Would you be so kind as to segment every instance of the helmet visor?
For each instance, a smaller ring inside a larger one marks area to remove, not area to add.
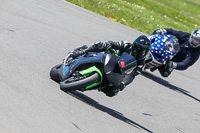
[[[196,48],[200,46],[200,41],[197,37],[193,37],[192,40],[193,47]]]
[[[173,52],[178,52],[180,48],[179,45],[178,41],[176,40],[172,40],[170,39],[166,41],[164,46],[165,46],[166,49]]]

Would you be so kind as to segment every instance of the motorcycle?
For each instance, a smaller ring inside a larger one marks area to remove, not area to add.
[[[152,71],[156,70],[160,66],[168,64],[168,62],[172,60],[172,59],[177,53],[180,48],[178,42],[177,38],[176,37],[171,35],[171,34],[164,35],[164,36],[159,34],[155,34],[148,37],[150,41],[151,47],[150,45],[150,49],[145,58],[145,69],[150,69]],[[169,70],[172,71],[173,69]]]
[[[126,74],[130,74],[137,65],[137,60],[132,56],[125,52],[120,56],[116,55],[116,51],[111,50],[113,51],[99,52],[88,52],[80,56],[73,59],[74,58],[68,58],[70,57],[70,53],[66,56],[65,61],[61,64],[55,66],[51,69],[50,74],[51,79],[61,84],[60,85],[61,90],[66,91],[72,91],[76,90],[83,91],[97,89],[97,87],[100,92],[102,88],[110,86],[119,86],[123,81]]]

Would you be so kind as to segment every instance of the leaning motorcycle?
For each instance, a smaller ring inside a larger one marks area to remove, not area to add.
[[[164,35],[156,34],[154,35],[149,36],[150,44],[150,50],[146,56],[145,59],[145,69],[150,69],[151,71],[155,70],[159,67],[166,64],[173,59],[173,57],[177,54],[179,49],[180,49],[178,41],[178,39],[174,36],[170,34]],[[171,71],[173,70],[172,68]]]
[[[100,90],[105,87],[112,86],[118,86],[123,82],[125,75],[130,73],[134,71],[133,70],[137,65],[137,60],[132,56],[125,52],[120,56],[116,55],[116,51],[110,50],[112,51],[100,52],[88,52],[76,58],[67,58],[70,57],[70,53],[66,56],[65,61],[61,64],[55,66],[51,69],[50,74],[51,79],[55,81],[60,83],[60,86],[61,90],[65,91],[69,91],[78,90],[83,91],[97,89],[97,88]]]

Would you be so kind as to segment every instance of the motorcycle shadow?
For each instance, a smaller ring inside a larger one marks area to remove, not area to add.
[[[176,91],[185,95],[199,102],[200,102],[200,99],[196,98],[193,96],[187,93],[191,93],[181,88],[174,85],[173,85],[167,81],[157,76],[145,71],[146,72],[142,72],[142,74],[143,76],[152,80],[156,82],[161,85],[162,85],[172,90]]]
[[[77,91],[72,91],[70,92],[65,92],[68,94],[87,104],[103,112],[107,113],[111,116],[113,116],[113,117],[133,126],[141,130],[144,130],[151,133],[153,132],[135,122],[131,120],[124,116],[123,115],[123,114],[115,110],[109,108],[100,104],[91,98]]]

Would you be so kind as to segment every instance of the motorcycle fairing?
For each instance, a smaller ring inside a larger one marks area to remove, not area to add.
[[[135,69],[137,65],[137,61],[134,56],[132,56],[129,54],[125,52],[120,56],[120,58],[118,62],[119,67],[122,74],[129,74]]]
[[[119,57],[113,56],[112,57],[111,55],[109,59],[107,59],[111,62],[109,63],[105,63],[107,67],[107,68],[105,67],[106,72],[106,76],[107,80],[115,86],[118,86],[123,82],[126,75],[131,73],[132,72],[135,67],[136,69],[137,63],[136,59],[132,56],[125,52]],[[114,68],[115,70],[117,66],[119,70],[119,72],[113,72]],[[124,62],[125,64],[125,66],[121,66],[123,65],[119,62]],[[111,66],[107,65],[110,64]],[[108,55],[107,57],[109,57]],[[106,59],[105,60],[106,62]],[[111,71],[108,71],[109,70]]]
[[[81,64],[94,63],[103,63],[104,55],[103,53],[92,52],[88,52],[88,53],[81,56],[77,58],[73,59],[69,61],[68,65],[63,64],[61,68],[59,73],[60,75],[61,81],[62,81],[68,78]]]
[[[104,66],[104,70],[106,74],[108,74],[113,71],[116,65],[119,58],[118,56],[111,54],[105,54]]]

